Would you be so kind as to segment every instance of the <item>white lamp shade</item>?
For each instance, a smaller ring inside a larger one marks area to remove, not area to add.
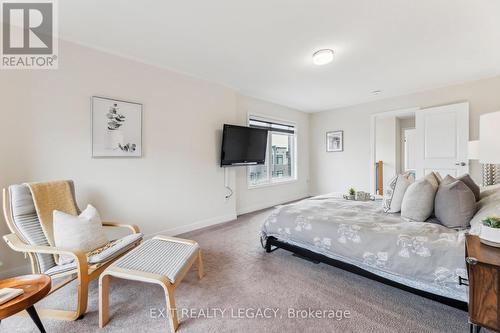
[[[479,148],[480,142],[479,140],[474,140],[476,141],[469,141],[468,144],[468,159],[471,160],[479,160],[480,158],[479,154],[480,146]]]
[[[492,113],[488,113],[480,116],[480,137],[479,152],[480,162],[486,164],[500,164],[500,112],[494,112]]]

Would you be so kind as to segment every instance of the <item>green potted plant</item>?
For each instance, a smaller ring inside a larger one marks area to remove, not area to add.
[[[491,246],[500,247],[500,216],[490,216],[482,220],[481,230],[479,235],[481,242]]]
[[[348,189],[348,199],[351,200],[355,200],[356,192],[356,190],[352,187]]]

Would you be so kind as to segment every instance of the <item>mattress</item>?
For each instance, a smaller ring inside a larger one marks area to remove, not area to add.
[[[455,230],[442,226],[432,219],[425,222],[409,222],[402,219],[399,214],[388,214],[383,211],[381,201],[360,202],[325,196],[308,199],[295,203],[277,207],[267,218],[262,226],[261,235],[264,239],[271,236],[281,241],[354,265],[372,273],[410,287],[461,301],[468,301],[467,287],[458,284],[458,277],[467,277],[464,255],[466,230]]]

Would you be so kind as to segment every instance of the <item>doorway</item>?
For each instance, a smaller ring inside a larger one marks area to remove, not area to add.
[[[372,116],[371,121],[370,191],[374,194],[383,194],[383,190],[387,188],[391,180],[395,175],[410,171],[417,179],[433,171],[438,172],[443,178],[448,174],[455,177],[468,172],[467,149],[469,134],[469,102],[459,103],[422,109],[416,108],[380,113]]]
[[[405,172],[412,167],[416,158],[414,146],[415,142],[415,129],[416,109],[403,110],[391,112],[375,115],[373,119],[374,141],[373,145],[374,153],[373,157],[375,166],[374,177],[375,191],[371,193],[383,194],[383,190],[388,187],[391,180],[395,175]],[[415,173],[414,166],[413,169],[408,171]]]

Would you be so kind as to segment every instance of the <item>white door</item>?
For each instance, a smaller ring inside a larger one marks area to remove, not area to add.
[[[416,148],[416,174],[417,178],[421,177],[433,171],[439,172],[443,178],[448,174],[452,176],[458,176],[469,171],[467,156],[467,150],[469,135],[469,102],[424,109],[420,110],[416,112],[416,139],[417,143]]]

